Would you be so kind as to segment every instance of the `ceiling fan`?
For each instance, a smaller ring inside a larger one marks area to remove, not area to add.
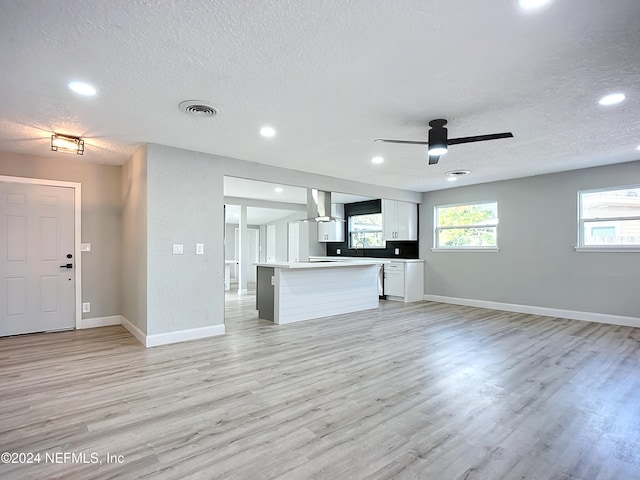
[[[448,152],[448,146],[453,145],[506,138],[510,138],[514,135],[510,132],[448,139],[447,134],[447,129],[445,126],[448,120],[442,119],[436,119],[429,122],[430,129],[428,133],[428,141],[415,141],[405,140],[383,139],[379,138],[374,140],[376,142],[381,142],[405,144],[428,145],[429,165],[433,165],[438,163],[440,157]]]

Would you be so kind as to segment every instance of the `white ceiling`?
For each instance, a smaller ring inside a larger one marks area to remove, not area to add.
[[[53,131],[86,137],[84,161],[122,164],[141,143],[152,142],[379,185],[422,191],[455,186],[445,181],[445,172],[456,168],[473,171],[457,184],[470,184],[640,159],[640,121],[640,0],[557,0],[536,12],[523,12],[515,0],[470,1],[432,0],[265,0],[257,3],[232,0],[162,0],[113,0],[107,1],[25,0],[2,3],[0,14],[0,150],[50,156],[49,137]],[[442,117],[448,119],[450,138],[512,130],[514,139],[453,146],[437,166],[428,168],[423,147],[373,143],[374,138],[425,139],[428,121]],[[220,107],[221,115],[207,119],[188,117],[177,105],[187,99],[207,100]],[[71,79],[95,84],[99,94],[91,98],[80,97],[66,88]],[[596,103],[603,94],[618,91],[627,94],[625,103],[605,109]],[[265,123],[277,128],[276,138],[264,139],[257,132]],[[383,165],[372,166],[369,159],[378,153],[386,157]]]

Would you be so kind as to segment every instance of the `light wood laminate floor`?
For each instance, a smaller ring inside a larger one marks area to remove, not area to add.
[[[10,479],[365,479],[431,479],[435,480],[512,479],[636,480],[640,478],[640,329],[426,302],[406,305],[386,301],[376,310],[280,326],[258,319],[253,308],[254,297],[227,293],[227,335],[221,337],[145,349],[121,326],[0,339],[0,451],[86,454],[85,465],[71,459],[28,465],[0,464],[0,477]],[[106,453],[120,456],[121,463],[106,463]],[[103,464],[91,464],[93,452]]]

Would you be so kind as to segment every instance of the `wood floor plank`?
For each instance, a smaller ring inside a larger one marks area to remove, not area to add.
[[[120,326],[0,339],[0,451],[99,454],[102,465],[67,460],[30,465],[0,464],[0,479],[123,479],[401,479],[638,480],[640,468],[640,329],[428,302],[409,304],[382,301],[380,309],[279,326],[257,318],[254,295],[227,294],[226,336],[146,349]],[[106,453],[124,456],[123,463],[106,463]]]

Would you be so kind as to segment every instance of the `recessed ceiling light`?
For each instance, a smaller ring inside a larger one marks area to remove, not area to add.
[[[274,128],[269,126],[265,126],[260,129],[260,133],[263,137],[270,138],[275,136],[276,132]]]
[[[283,192],[283,188],[281,187],[277,187],[273,190],[278,193],[282,193]]]
[[[92,96],[96,94],[96,88],[86,83],[77,81],[73,81],[68,84],[69,89],[70,89],[74,92],[84,96]]]
[[[384,158],[381,156],[376,156],[371,159],[372,164],[373,163],[376,164],[380,164],[384,162]]]
[[[519,0],[519,5],[522,9],[529,10],[536,9],[541,7],[549,3],[550,3],[551,0]]]
[[[605,96],[600,99],[598,103],[601,105],[606,106],[614,105],[620,103],[625,100],[626,96],[622,93],[613,93],[615,94],[610,94]]]

